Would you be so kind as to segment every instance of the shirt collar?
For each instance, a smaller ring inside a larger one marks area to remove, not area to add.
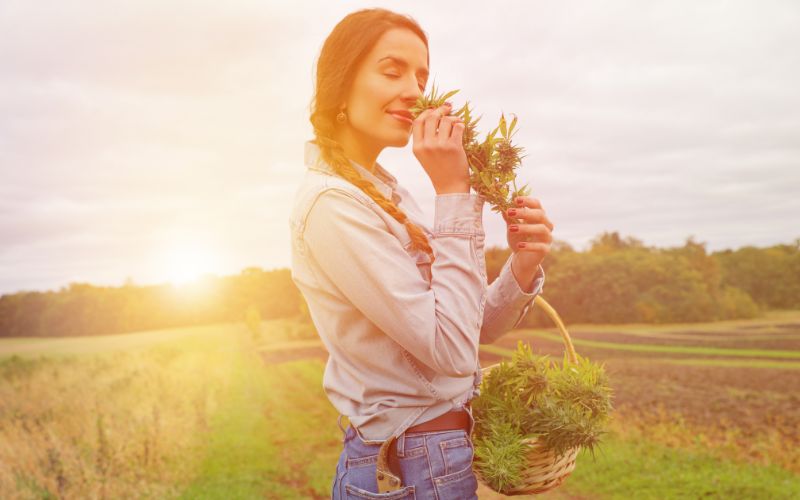
[[[360,173],[362,177],[373,183],[383,196],[388,199],[392,199],[392,195],[397,187],[397,179],[377,162],[375,168],[375,174],[354,160],[350,160],[355,169]],[[311,141],[306,141],[304,155],[304,164],[309,169],[337,175],[329,164],[322,159],[320,152],[319,146]]]

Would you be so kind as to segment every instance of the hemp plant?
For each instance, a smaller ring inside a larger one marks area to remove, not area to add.
[[[506,120],[505,115],[501,114],[499,125],[486,135],[483,141],[479,142],[476,126],[482,115],[474,118],[468,100],[463,106],[450,114],[462,119],[465,127],[462,137],[462,141],[470,169],[470,185],[478,194],[483,195],[494,211],[500,213],[507,221],[506,210],[514,205],[513,200],[519,196],[527,196],[530,192],[528,185],[517,188],[515,171],[521,164],[523,148],[513,145],[511,140],[517,121],[516,114],[510,124]],[[415,118],[426,109],[439,107],[461,89],[457,89],[439,95],[434,82],[429,94],[419,97],[410,112]]]
[[[559,457],[571,449],[579,447],[589,448],[594,459],[594,448],[600,443],[612,411],[611,397],[612,393],[604,367],[591,362],[586,358],[576,355],[577,363],[569,360],[566,352],[560,365],[550,360],[549,355],[535,355],[529,346],[520,340],[510,362],[502,361],[483,376],[478,396],[473,400],[475,465],[479,473],[495,491],[508,492],[520,486],[530,446],[524,439],[534,437],[537,445]]]

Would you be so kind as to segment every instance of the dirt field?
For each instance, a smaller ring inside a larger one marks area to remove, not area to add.
[[[727,454],[761,463],[776,463],[800,474],[800,357],[800,323],[795,320],[770,324],[739,324],[727,329],[642,330],[642,329],[594,331],[577,329],[569,335],[577,342],[576,351],[596,362],[604,363],[613,386],[615,413],[619,427],[678,445],[693,443],[726,450]],[[563,341],[530,335],[537,332],[517,330],[509,333],[492,345],[514,351],[520,339],[530,344],[535,353],[551,355],[556,362],[563,357]],[[328,354],[320,343],[316,348],[307,346],[291,351],[262,352],[265,363],[278,363],[306,357],[325,360]],[[724,353],[658,352],[661,346],[735,349]],[[507,359],[499,355],[482,350],[479,356],[482,367]],[[736,352],[750,349],[788,351],[780,356],[758,355],[763,353]],[[579,345],[582,340],[602,343],[594,346]],[[629,350],[614,344],[631,345],[644,350]],[[730,362],[733,366],[718,366],[710,363]],[[674,364],[669,361],[687,361],[691,364]]]

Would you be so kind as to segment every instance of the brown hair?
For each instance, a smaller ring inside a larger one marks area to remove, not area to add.
[[[322,159],[332,167],[337,174],[362,190],[382,208],[399,222],[404,224],[412,241],[412,247],[425,252],[434,260],[433,251],[424,232],[408,218],[406,214],[389,199],[385,197],[369,180],[363,178],[350,162],[341,145],[334,137],[337,124],[335,117],[339,110],[338,106],[345,98],[361,62],[377,41],[387,30],[394,28],[406,28],[418,35],[427,48],[428,44],[427,37],[422,29],[413,18],[382,8],[356,10],[344,17],[334,28],[325,41],[317,62],[315,95],[313,99],[310,120],[313,126],[315,138],[312,142],[319,147]]]

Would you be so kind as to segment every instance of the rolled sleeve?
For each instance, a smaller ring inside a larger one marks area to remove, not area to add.
[[[477,235],[483,232],[482,215],[485,197],[475,193],[449,193],[436,195],[434,217],[434,234],[457,233],[471,235]]]
[[[480,344],[489,344],[494,342],[507,332],[517,327],[522,320],[527,314],[536,296],[542,292],[545,276],[543,268],[539,264],[530,292],[523,290],[514,276],[511,268],[512,254],[505,263],[499,275],[489,286],[480,337]]]

